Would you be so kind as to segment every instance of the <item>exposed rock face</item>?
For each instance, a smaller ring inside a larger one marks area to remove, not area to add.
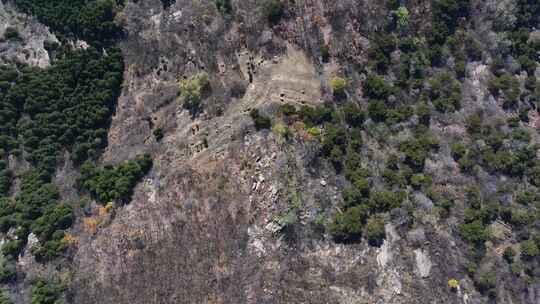
[[[49,54],[45,48],[45,43],[51,43],[58,42],[57,38],[49,32],[48,28],[41,24],[31,17],[17,12],[11,3],[0,2],[0,35],[4,36],[7,29],[14,29],[18,34],[19,38],[13,39],[3,39],[0,43],[0,62],[18,62],[41,67],[45,67],[49,65]]]

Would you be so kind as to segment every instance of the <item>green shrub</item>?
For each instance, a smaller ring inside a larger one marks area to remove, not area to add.
[[[423,170],[425,161],[429,155],[431,151],[438,149],[439,144],[438,139],[427,133],[422,134],[418,134],[413,138],[404,141],[400,143],[399,148],[400,151],[405,154],[405,163],[415,170],[416,172],[420,172]]]
[[[342,193],[344,201],[345,207],[347,208],[360,205],[365,203],[369,192],[369,182],[364,178],[360,178],[360,188],[356,187],[346,188]],[[366,184],[362,184],[365,180]]]
[[[338,125],[332,124],[327,124],[324,136],[322,142],[322,150],[324,155],[329,156],[332,150],[339,149],[343,153],[345,150],[347,143],[347,134],[346,130],[342,127]]]
[[[457,77],[461,79],[465,77],[466,75],[466,66],[467,64],[465,60],[459,60],[455,62],[455,70]]]
[[[476,40],[471,37],[467,37],[465,44],[465,47],[467,54],[471,60],[476,61],[480,61],[482,58],[482,47]]]
[[[46,242],[41,242],[38,244],[34,245],[31,249],[32,254],[36,257],[36,260],[42,262],[46,262],[51,260],[59,256],[62,252],[66,250],[69,244],[64,241],[65,231],[57,230],[52,234]]]
[[[462,238],[467,241],[472,243],[479,244],[484,243],[487,238],[487,234],[486,229],[484,225],[481,221],[478,220],[470,223],[461,224],[459,227],[459,231]]]
[[[360,127],[363,123],[365,119],[365,114],[356,104],[352,103],[348,103],[343,107],[343,111],[345,119],[346,122],[351,126],[356,127]]]
[[[388,111],[384,101],[378,100],[370,100],[369,104],[368,105],[368,115],[372,120],[376,122],[380,122],[385,121],[388,115]]]
[[[520,92],[519,83],[517,78],[508,74],[505,74],[499,77],[494,77],[489,81],[488,86],[489,91],[495,96],[500,96],[501,91],[504,98],[504,107],[508,108],[515,107],[519,101]]]
[[[510,215],[511,216],[509,221],[513,226],[520,227],[526,226],[534,220],[534,215],[529,212],[528,210],[524,209],[512,209]]]
[[[4,37],[7,40],[20,40],[21,38],[19,32],[16,28],[10,27],[5,28]]]
[[[401,204],[405,198],[405,192],[377,191],[371,191],[369,201],[370,210],[373,212],[386,212],[391,210],[395,208],[400,208]]]
[[[495,273],[491,271],[478,275],[476,279],[475,277],[475,282],[479,290],[484,294],[492,294],[497,282],[497,278]]]
[[[349,208],[343,213],[336,214],[333,219],[329,226],[329,232],[333,237],[335,241],[340,242],[351,242],[359,240],[361,236],[363,225],[364,225],[368,215],[368,212],[366,206],[362,205]]]
[[[385,229],[385,223],[382,218],[377,216],[373,216],[367,221],[366,230],[366,236],[370,245],[375,246],[381,246],[386,236]]]
[[[330,53],[330,49],[329,45],[325,44],[323,44],[320,48],[321,58],[322,56],[322,61],[325,63],[329,62],[331,54]]]
[[[282,104],[284,105],[280,105],[280,111],[284,116],[288,117],[296,115],[298,113],[294,105],[290,104]]]
[[[514,258],[516,254],[512,247],[506,247],[503,253],[503,257],[505,261],[506,261],[510,264],[512,264],[514,260]]]
[[[415,174],[411,177],[411,181],[410,182],[412,187],[416,189],[420,189],[421,187],[429,185],[431,182],[431,178],[422,174]]]
[[[427,126],[430,124],[431,116],[431,111],[429,107],[426,102],[422,102],[417,105],[416,112],[417,117],[418,115],[419,122]]]
[[[528,240],[521,243],[521,256],[525,259],[530,259],[534,258],[540,254],[540,250],[538,246],[534,241],[535,240]]]
[[[407,8],[403,6],[400,6],[395,12],[396,23],[399,29],[400,28],[404,28],[408,25],[409,21],[409,12]]]
[[[451,153],[452,157],[456,160],[459,160],[466,155],[467,151],[467,149],[463,143],[459,142],[456,142],[451,144]]]
[[[454,201],[451,200],[447,198],[442,198],[436,201],[436,206],[440,208],[439,210],[439,214],[441,218],[447,218],[450,214],[451,209],[454,205]]]
[[[511,272],[515,275],[520,276],[523,271],[523,265],[521,261],[517,261],[513,263],[512,263],[510,267],[511,268]]]
[[[195,111],[199,109],[202,97],[205,90],[209,88],[210,82],[209,83],[208,73],[202,72],[196,75],[186,79],[181,80],[179,84],[180,94],[184,101],[184,107],[193,111]]]
[[[347,80],[343,78],[338,76],[335,76],[331,78],[330,83],[334,95],[342,95],[345,91],[346,86],[347,88]]]
[[[163,140],[164,135],[163,130],[161,128],[157,128],[153,131],[153,135],[156,140],[157,141],[161,141],[162,138]]]
[[[279,0],[265,0],[263,6],[263,13],[266,17],[270,23],[275,24],[279,22],[283,16],[284,12],[284,10],[283,6]]]
[[[32,289],[31,304],[58,304],[62,303],[60,299],[62,293],[64,289],[58,285],[52,282],[47,282],[43,280],[39,280],[33,284]]]
[[[436,109],[440,112],[453,112],[460,109],[461,105],[461,86],[459,82],[449,73],[445,72],[440,74],[436,77],[429,80],[430,89],[430,95],[432,102]]]
[[[363,87],[365,96],[369,97],[371,99],[375,99],[384,100],[386,99],[395,92],[394,87],[388,84],[382,77],[375,75],[369,75],[364,83]]]
[[[222,14],[229,15],[232,13],[232,8],[231,1],[229,0],[215,0],[215,3],[217,8]]]
[[[515,201],[519,204],[525,206],[532,204],[537,202],[539,198],[537,193],[530,191],[520,191],[516,193],[515,194]]]
[[[271,119],[268,117],[264,116],[260,114],[258,109],[255,109],[251,110],[250,115],[254,123],[256,129],[259,130],[266,129],[270,129],[272,125]]]
[[[306,106],[302,106],[299,112],[299,114],[303,122],[309,127],[320,125],[326,122],[330,122],[332,119],[332,110],[328,108],[322,106],[312,107]]]

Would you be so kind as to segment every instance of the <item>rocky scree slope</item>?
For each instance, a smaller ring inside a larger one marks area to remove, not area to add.
[[[98,46],[97,58],[109,58],[117,45],[123,57],[123,86],[114,106],[102,108],[108,119],[95,124],[106,130],[91,134],[100,144],[77,149],[86,139],[67,140],[54,170],[41,156],[27,158],[26,140],[20,153],[15,142],[5,155],[15,172],[8,196],[17,201],[26,168],[43,168],[58,186],[58,199],[72,202],[72,224],[51,228],[64,231],[59,253],[30,250],[39,229],[25,222],[9,224],[6,238],[28,224],[23,253],[7,259],[6,269],[16,264],[16,275],[5,279],[5,296],[18,303],[44,303],[43,294],[71,303],[537,303],[539,296],[539,226],[538,99],[539,5],[532,1],[435,0],[431,1],[172,1],[142,0],[89,4],[82,9],[114,14],[114,29],[94,27],[79,15],[66,30],[47,18],[46,9],[27,0],[6,10],[11,21],[20,9],[48,25],[59,38],[44,30],[45,35],[67,49]],[[7,41],[6,62],[10,65],[20,57],[21,48],[40,39],[39,31],[26,37],[30,27],[42,28],[36,20],[28,16],[21,25],[22,41]],[[49,59],[27,60],[22,63],[47,67]],[[62,51],[38,51],[36,56],[62,56]],[[28,136],[14,128],[19,139]]]

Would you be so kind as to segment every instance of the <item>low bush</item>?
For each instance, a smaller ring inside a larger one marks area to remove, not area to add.
[[[283,16],[284,12],[284,8],[280,0],[265,0],[263,4],[263,14],[271,24],[276,24],[280,21]]]
[[[343,95],[347,86],[347,80],[343,78],[338,76],[335,76],[331,78],[330,83],[333,93],[337,96],[339,95]]]
[[[181,80],[179,84],[180,91],[180,95],[183,99],[185,108],[190,110],[195,111],[199,109],[202,97],[205,90],[209,88],[210,82],[209,83],[208,73],[202,72],[189,78]]]
[[[366,236],[370,245],[375,246],[381,246],[386,236],[385,229],[385,223],[382,217],[374,216],[367,221],[366,230]]]
[[[516,254],[512,247],[506,247],[503,253],[503,257],[506,262],[507,260],[507,263],[511,264],[514,262],[514,258]]]
[[[482,222],[478,220],[473,222],[461,224],[459,227],[459,231],[462,238],[469,242],[476,244],[482,244],[486,241],[487,237],[487,233],[486,228]]]
[[[387,119],[388,115],[388,110],[386,105],[384,101],[380,100],[370,100],[368,106],[368,115],[373,121],[378,122],[383,122]]]
[[[405,192],[380,191],[379,191],[371,191],[370,197],[368,203],[371,211],[376,213],[385,212],[389,211],[395,208],[399,208],[404,200],[406,195]]]
[[[405,154],[405,163],[417,172],[423,171],[425,161],[431,152],[432,151],[436,151],[439,147],[439,142],[437,138],[427,132],[422,134],[418,134],[413,138],[411,138],[400,143],[399,148],[400,151]]]
[[[525,260],[529,260],[534,258],[540,255],[540,250],[538,246],[534,241],[535,240],[528,240],[521,243],[521,255]]]
[[[257,130],[270,129],[272,125],[271,119],[268,117],[261,115],[258,109],[254,109],[250,111],[250,116],[252,119]]]
[[[504,99],[504,108],[510,108],[515,107],[519,101],[520,92],[519,83],[517,78],[508,74],[505,74],[499,77],[494,77],[489,81],[488,86],[489,91],[496,97],[501,96],[501,92]]]
[[[461,105],[461,86],[458,80],[453,77],[450,73],[444,72],[433,78],[429,79],[430,93],[430,97],[434,106],[437,111],[442,112],[453,112],[460,109]]]
[[[349,242],[358,241],[361,237],[362,230],[366,220],[368,216],[368,211],[366,206],[355,206],[347,209],[344,213],[340,213],[335,215],[332,221],[329,225],[329,229],[330,233],[337,242]]]
[[[16,28],[10,27],[5,28],[4,37],[7,40],[20,40],[21,38],[19,32]]]
[[[491,296],[493,295],[497,282],[497,278],[495,272],[491,271],[486,272],[478,274],[475,278],[475,283],[478,288],[483,294],[487,294]]]
[[[231,3],[231,0],[215,0],[215,3],[218,10],[223,14],[228,15],[232,14],[232,10],[233,10]]]

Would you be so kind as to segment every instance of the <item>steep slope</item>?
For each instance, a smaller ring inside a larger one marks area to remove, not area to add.
[[[294,1],[193,1],[189,0],[75,1],[82,11],[106,8],[98,18],[114,15],[114,25],[96,26],[83,14],[64,27],[51,18],[47,8],[64,2],[23,1],[0,11],[0,17],[15,23],[16,8],[34,15],[61,38],[57,39],[31,16],[19,24],[22,42],[8,41],[2,53],[8,65],[30,49],[24,63],[54,70],[60,53],[40,47],[46,39],[65,46],[98,48],[95,60],[111,59],[118,45],[123,58],[123,84],[119,95],[99,123],[95,146],[86,138],[65,143],[52,180],[57,186],[59,199],[73,208],[73,225],[57,228],[70,237],[61,251],[44,261],[33,247],[40,242],[32,224],[21,254],[16,254],[17,276],[6,281],[7,295],[16,303],[49,303],[40,295],[50,293],[68,303],[537,303],[540,296],[540,214],[538,140],[538,70],[540,6],[534,1],[419,0],[415,1],[298,0]],[[8,164],[16,173],[9,195],[17,203],[24,172],[45,162],[27,157],[26,133],[15,127],[24,151],[22,157],[10,152]],[[12,239],[21,223],[11,225],[4,239]],[[152,158],[152,167],[141,160],[141,154]],[[20,120],[25,118],[27,99]]]

